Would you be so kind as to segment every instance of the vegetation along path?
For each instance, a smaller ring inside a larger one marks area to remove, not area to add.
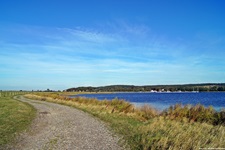
[[[37,116],[31,126],[30,130],[22,134],[18,139],[18,141],[11,149],[19,149],[23,150],[38,149],[55,149],[78,150],[83,149],[87,150],[89,149],[93,150],[122,149],[118,144],[119,138],[115,136],[109,131],[104,123],[90,115],[82,111],[70,107],[52,103],[41,101],[30,100],[21,96],[17,98],[21,101],[26,102],[34,106],[37,110]]]

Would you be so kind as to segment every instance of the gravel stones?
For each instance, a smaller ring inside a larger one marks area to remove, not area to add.
[[[124,149],[118,145],[119,138],[111,133],[103,122],[96,118],[84,112],[71,107],[61,105],[42,101],[29,100],[21,96],[19,100],[30,104],[34,106],[37,110],[37,117],[33,122],[29,130],[21,134],[17,140],[16,144],[8,149],[27,150],[41,150],[45,149],[64,150],[119,150]]]

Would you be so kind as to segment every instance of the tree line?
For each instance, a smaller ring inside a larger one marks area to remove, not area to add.
[[[178,92],[193,91],[205,92],[214,91],[225,91],[225,83],[205,83],[203,84],[193,84],[175,85],[149,85],[143,86],[125,85],[114,85],[106,86],[94,87],[90,86],[84,87],[79,87],[66,89],[67,92],[148,92],[152,91],[157,92],[173,92],[180,91]]]

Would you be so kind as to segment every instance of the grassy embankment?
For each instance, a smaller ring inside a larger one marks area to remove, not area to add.
[[[0,149],[6,144],[13,142],[14,138],[16,137],[18,133],[25,130],[30,124],[36,113],[35,109],[31,106],[25,103],[20,102],[14,99],[13,98],[14,95],[21,94],[25,94],[21,92],[0,92]]]
[[[177,105],[161,113],[158,112],[154,109],[148,106],[144,106],[141,108],[136,108],[126,101],[115,99],[111,101],[103,100],[105,101],[99,101],[93,98],[89,99],[80,97],[74,98],[67,98],[55,93],[38,93],[35,95],[26,95],[29,98],[58,103],[78,108],[90,113],[93,115],[98,117],[108,123],[116,133],[122,135],[130,148],[135,150],[142,149],[188,149],[211,148],[225,148],[225,115],[224,111],[216,112],[212,107],[206,108],[200,105],[194,106],[185,106]]]

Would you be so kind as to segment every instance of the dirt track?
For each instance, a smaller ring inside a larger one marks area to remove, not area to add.
[[[21,96],[19,99],[21,101],[26,102],[34,106],[37,110],[37,117],[33,122],[30,129],[19,137],[16,144],[8,149],[31,150],[47,150],[51,149],[66,150],[118,150],[123,149],[118,144],[119,139],[117,136],[113,136],[104,123],[90,115],[77,109],[66,106],[61,105],[42,101],[29,100]]]

